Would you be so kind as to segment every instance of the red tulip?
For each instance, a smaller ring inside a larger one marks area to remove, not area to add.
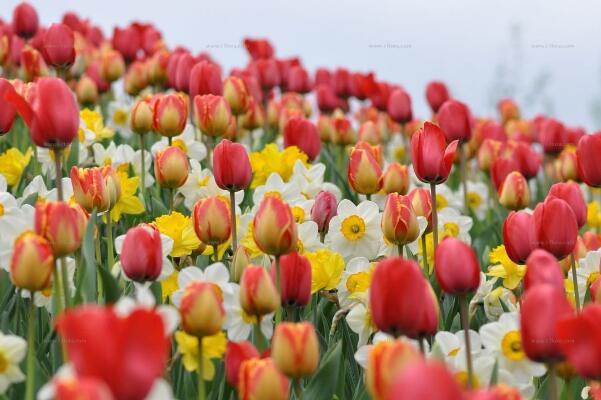
[[[320,85],[316,85],[315,92],[317,104],[320,111],[324,113],[329,113],[340,107],[341,100],[337,98],[331,86],[323,84],[318,84]]]
[[[289,205],[277,195],[267,193],[262,200],[252,221],[253,233],[254,240],[260,250],[269,255],[280,256],[295,251],[297,244],[298,234],[295,220]]]
[[[436,249],[435,258],[435,271],[437,280],[442,290],[447,293],[455,295],[469,293],[476,291],[480,283],[480,279],[481,269],[476,255],[473,249],[463,241],[452,237],[447,237],[440,243]]]
[[[426,232],[431,232],[432,228],[432,206],[431,195],[429,190],[424,188],[414,188],[407,196],[411,199],[411,203],[414,210],[417,216],[421,216],[425,218],[428,222],[428,227],[426,228]]]
[[[78,378],[74,379],[70,377],[64,377],[55,376],[51,382],[54,389],[54,398],[64,400],[114,400],[115,398],[106,384],[98,379],[92,378]]]
[[[601,235],[595,233],[591,231],[588,231],[583,234],[583,241],[587,250],[589,251],[594,250],[598,250],[601,246]]]
[[[314,81],[316,86],[322,84],[330,86],[332,83],[332,75],[330,71],[324,68],[317,68],[315,72],[315,74]]]
[[[245,38],[244,41],[244,45],[253,60],[260,59],[272,58],[274,54],[274,50],[272,46],[268,40],[264,39],[255,39]]]
[[[557,322],[557,332],[559,339],[559,344],[562,352],[571,366],[575,368],[576,372],[584,378],[597,380],[601,378],[601,305],[597,304],[590,304],[585,306],[579,315],[564,318]]]
[[[307,155],[310,161],[314,160],[319,154],[321,144],[319,134],[315,125],[311,121],[301,117],[294,117],[289,119],[284,128],[283,137],[284,135],[284,147],[296,146]]]
[[[414,170],[418,178],[423,182],[430,183],[439,184],[446,181],[450,173],[458,142],[456,140],[452,142],[447,146],[443,131],[436,125],[426,121],[423,127],[412,135],[411,146],[413,165]]]
[[[115,27],[113,31],[112,45],[114,49],[118,51],[128,63],[133,61],[137,58],[137,54],[141,46],[141,38],[139,30],[133,26],[129,26],[125,28]]]
[[[223,95],[223,84],[221,78],[221,71],[218,65],[203,61],[193,66],[189,74],[189,92],[190,98],[194,99],[196,95],[203,95],[208,94],[219,95]]]
[[[574,182],[566,182],[564,183],[557,183],[551,186],[548,193],[547,198],[558,198],[563,200],[568,203],[573,212],[577,220],[578,228],[582,228],[587,222],[587,206],[583,195],[579,185]]]
[[[224,358],[225,372],[227,381],[231,386],[236,387],[238,386],[238,379],[240,367],[243,362],[250,359],[260,357],[259,353],[252,343],[247,341],[237,342],[228,341]]]
[[[77,204],[71,204],[61,201],[46,201],[37,203],[35,209],[35,232],[48,240],[52,247],[55,257],[62,257],[70,254],[76,251],[80,246],[83,237],[87,222],[87,217],[83,209]]]
[[[598,303],[598,300],[601,299],[601,277],[597,277],[592,283],[589,288],[590,297],[592,303]]]
[[[146,224],[141,224],[128,230],[123,241],[120,256],[120,261],[124,274],[130,279],[138,282],[155,281],[160,275],[162,270],[163,258],[160,233],[154,225]]]
[[[228,132],[232,118],[232,113],[229,104],[224,97],[210,94],[196,96],[193,101],[194,115],[194,121],[199,130],[205,134],[213,137],[222,136]]]
[[[524,400],[518,388],[512,387],[502,383],[494,386],[490,386],[484,389],[479,389],[472,391],[469,395],[468,400]]]
[[[526,262],[526,273],[524,277],[524,290],[527,291],[531,288],[541,284],[552,285],[564,291],[564,274],[561,266],[553,255],[542,249],[536,249],[531,253]]]
[[[32,37],[37,33],[39,25],[38,14],[33,6],[26,2],[21,2],[13,11],[12,25],[15,34],[24,39],[28,39]]]
[[[492,163],[490,167],[490,176],[497,192],[502,185],[508,175],[512,172],[517,171],[519,172],[519,166],[515,160],[506,158],[496,158]]]
[[[527,291],[521,302],[520,325],[523,349],[529,359],[538,362],[550,362],[561,361],[563,357],[560,348],[555,327],[557,322],[561,319],[573,315],[573,309],[566,297],[564,290],[548,284],[538,284]]]
[[[412,112],[411,99],[408,93],[402,89],[394,89],[388,98],[387,109],[388,113],[393,120],[399,123],[403,124],[408,122],[412,120]]]
[[[601,131],[591,135],[585,135],[579,140],[577,148],[577,157],[578,173],[580,177],[588,186],[597,187],[601,187],[601,163],[599,163],[599,154],[601,154]]]
[[[342,98],[348,98],[350,95],[350,74],[348,70],[343,68],[337,68],[334,72],[332,79],[332,86],[336,95]]]
[[[573,251],[576,244],[576,240],[578,235],[578,227],[575,215],[568,203],[563,200],[556,198],[548,198],[536,207],[533,215],[536,235],[538,246],[554,255],[559,260],[563,259]]]
[[[518,169],[527,180],[537,176],[539,170],[541,165],[540,155],[528,144],[519,140],[519,142],[510,142],[511,155],[518,165]]]
[[[584,128],[580,127],[568,127],[566,128],[567,136],[567,140],[569,144],[577,145],[579,141],[582,137],[586,136],[587,134]]]
[[[272,59],[259,59],[251,62],[249,68],[253,73],[257,79],[262,89],[266,91],[270,90],[281,83],[281,79],[280,74],[276,60]]]
[[[155,310],[137,309],[125,317],[118,316],[113,309],[96,306],[83,306],[66,312],[57,319],[57,329],[77,376],[83,378],[95,378],[106,383],[116,400],[144,399],[154,383],[162,374],[166,365],[169,351],[169,345],[162,317]]]
[[[524,211],[511,211],[503,223],[503,240],[507,254],[512,261],[519,264],[524,264],[530,255],[537,247],[537,243],[536,232],[534,228],[534,217],[530,214]]]
[[[62,24],[52,24],[44,34],[42,53],[47,64],[54,67],[65,69],[69,67],[74,63],[76,54],[74,45],[75,39],[73,32],[67,25]]]
[[[213,154],[213,172],[216,183],[221,189],[235,191],[245,189],[250,185],[252,178],[252,171],[248,155],[244,146],[238,143],[234,143],[226,139],[224,139],[215,146]]]
[[[195,59],[192,55],[188,53],[183,53],[178,59],[177,64],[175,68],[175,83],[174,87],[176,90],[188,93],[190,86],[190,82],[191,72],[196,63]]]
[[[375,325],[381,331],[397,336],[403,334],[412,338],[416,338],[423,334],[425,329],[431,328],[431,315],[437,316],[436,307],[429,285],[425,280],[419,267],[415,262],[398,257],[391,257],[378,262],[372,276],[369,301],[372,318]]]
[[[295,66],[289,69],[288,76],[287,89],[290,91],[305,94],[311,91],[312,87],[309,75],[306,69],[300,66]]]
[[[391,391],[390,400],[440,399],[449,400],[464,400],[464,396],[458,381],[443,363],[434,361],[426,362],[419,361],[407,366],[403,370],[396,379]]]
[[[13,87],[7,79],[0,78],[0,136],[5,134],[9,132],[13,125],[15,117],[16,110],[13,104],[7,100],[7,96],[9,92],[15,92]]]
[[[318,231],[321,233],[327,233],[330,220],[337,215],[337,200],[334,194],[328,191],[322,190],[316,195],[314,203],[311,209],[311,218],[318,226]]]
[[[543,148],[545,153],[554,155],[561,152],[567,143],[568,137],[564,124],[554,119],[548,118],[542,122],[539,133],[539,140]]]
[[[8,101],[13,103],[21,116],[29,128],[33,142],[38,146],[50,148],[62,148],[71,143],[78,133],[79,125],[79,109],[73,94],[65,82],[57,78],[40,78],[32,85],[26,99],[14,92],[7,93]]]
[[[281,301],[282,307],[291,306],[296,306],[301,307],[307,305],[311,296],[311,284],[312,274],[311,265],[307,258],[300,255],[296,251],[280,257],[280,265]],[[276,267],[274,261],[270,270],[271,276],[275,285],[276,279]]]
[[[351,152],[349,156],[347,174],[348,180],[354,191],[363,194],[373,194],[379,192],[382,187],[382,170],[378,158],[379,158],[374,148],[365,142],[358,142],[356,146],[352,148]]]
[[[450,98],[448,90],[446,86],[443,82],[436,81],[432,81],[427,85],[426,90],[426,98],[430,107],[434,113],[438,112],[439,108]]]
[[[448,100],[439,108],[437,115],[437,120],[445,135],[448,141],[458,140],[463,142],[468,141],[471,137],[470,114],[469,108],[465,104],[455,100]]]

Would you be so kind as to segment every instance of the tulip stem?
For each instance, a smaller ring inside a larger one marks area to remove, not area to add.
[[[174,210],[174,189],[170,188],[168,189],[169,193],[169,196],[170,212],[173,212]]]
[[[430,183],[431,194],[432,212],[432,220],[433,242],[433,249],[435,254],[438,244],[438,219],[437,212],[436,189],[436,183]]]
[[[219,256],[219,249],[218,245],[213,245],[213,261],[216,263],[220,261]]]
[[[425,352],[424,339],[422,336],[419,336],[417,340],[418,340],[419,349],[421,354],[425,356]]]
[[[237,239],[237,230],[236,211],[235,192],[234,190],[230,190],[230,203],[232,231],[231,230],[232,240],[232,250],[235,255],[238,246]]]
[[[577,313],[581,312],[580,311],[580,301],[578,284],[577,280],[576,263],[575,257],[573,252],[570,255],[571,261],[571,265],[572,277],[574,289],[574,293],[576,308]]]
[[[106,225],[107,235],[107,253],[108,261],[107,270],[110,272],[114,264],[113,236],[112,227],[112,219],[110,209],[107,213],[107,221]]]
[[[198,376],[198,400],[205,400],[206,396],[205,391],[205,385],[203,369],[203,354],[202,337],[198,337],[198,366],[197,370]]]
[[[265,348],[264,344],[263,335],[261,331],[261,316],[257,315],[256,318],[256,322],[253,326],[254,334],[254,338],[255,344],[257,348],[260,352],[264,351]]]
[[[467,179],[466,158],[466,154],[465,147],[462,143],[459,148],[460,158],[460,176],[462,184],[464,201],[464,209],[466,214],[468,214],[469,210],[468,196],[467,185]]]
[[[35,291],[30,291],[30,309],[28,323],[28,348],[26,366],[27,375],[26,388],[26,400],[34,400],[35,382],[35,325],[36,311],[34,299]]]
[[[366,194],[366,197],[367,201],[371,201],[371,194]]]
[[[398,255],[399,257],[403,257],[403,248],[404,248],[403,244],[399,244],[397,245],[398,251]]]
[[[473,386],[473,370],[471,348],[471,344],[469,330],[468,298],[466,294],[462,294],[459,296],[460,308],[460,312],[461,322],[464,333],[465,342],[466,350],[465,349],[468,377],[467,385],[470,390]]]
[[[63,201],[64,199],[62,184],[62,169],[61,165],[62,157],[62,148],[58,147],[53,148],[55,168],[56,175],[55,180],[57,192],[57,197],[58,201]]]
[[[62,287],[64,296],[64,303],[65,309],[70,307],[70,302],[71,298],[70,295],[70,291],[68,279],[68,273],[67,268],[64,257],[60,257],[60,270],[62,283]]]
[[[146,173],[145,164],[145,153],[144,136],[139,134],[140,140],[141,162],[141,172],[140,177],[141,183],[140,192],[142,196],[144,205],[146,208],[145,195],[146,186],[145,183],[145,171]]]
[[[299,378],[294,378],[292,384],[296,399],[299,400],[303,399],[302,398],[302,390]]]
[[[38,149],[36,145],[34,144],[32,145],[34,150],[33,153],[33,167],[34,175],[40,175],[41,171],[40,170],[40,166],[38,156]],[[15,136],[17,135],[12,135]]]
[[[53,294],[56,300],[56,307],[57,305],[56,315],[60,315],[64,310],[63,294],[64,292],[62,288],[62,280],[60,276],[60,272],[55,262],[52,281],[53,289],[54,293]]]
[[[275,255],[276,277],[276,284],[277,292],[279,297],[278,306],[276,311],[275,320],[275,324],[276,328],[277,326],[282,320],[282,316],[281,295],[281,284],[280,257],[278,254],[276,257]]]
[[[96,232],[95,247],[96,261],[98,265],[97,274],[97,286],[98,304],[101,304],[101,300],[103,296],[103,291],[101,275],[100,270],[102,267],[101,259],[100,236],[99,232]]]
[[[429,277],[429,272],[427,256],[427,246],[426,235],[425,233],[421,236],[422,250],[422,261],[424,270],[424,274]]]
[[[551,362],[548,366],[548,375],[549,373],[548,382],[548,392],[547,392],[549,400],[558,400],[557,379],[555,364]]]

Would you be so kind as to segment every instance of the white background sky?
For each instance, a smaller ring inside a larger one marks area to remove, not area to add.
[[[245,64],[248,56],[239,45],[244,36],[265,36],[271,38],[279,56],[300,55],[305,65],[312,71],[319,66],[342,66],[361,71],[373,70],[382,79],[402,84],[412,95],[417,116],[428,114],[423,92],[426,83],[434,78],[446,81],[454,96],[468,103],[477,114],[492,114],[493,93],[498,93],[499,76],[506,76],[500,81],[513,85],[521,101],[535,94],[525,111],[526,117],[547,110],[570,125],[584,125],[590,130],[601,129],[601,121],[594,118],[592,109],[595,99],[601,99],[601,2],[594,0],[567,1],[563,0],[426,0],[411,2],[395,0],[313,0],[291,1],[262,0],[166,1],[132,0],[32,0],[44,25],[59,20],[66,10],[73,10],[96,21],[108,34],[115,24],[122,25],[134,19],[153,22],[162,30],[169,45],[183,44],[196,52],[217,45],[209,51],[225,70]],[[0,17],[9,20],[17,0],[1,0]]]

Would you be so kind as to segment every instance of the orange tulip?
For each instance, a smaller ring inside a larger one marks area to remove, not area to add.
[[[253,220],[253,237],[258,247],[267,254],[277,256],[286,254],[296,249],[297,239],[297,228],[290,207],[281,199],[274,195],[266,195],[261,202]]]
[[[62,257],[70,254],[76,251],[80,246],[87,220],[85,213],[79,205],[71,205],[65,202],[51,202],[41,202],[36,205],[35,218],[35,227],[36,233],[46,238],[52,246],[53,252],[55,257]]]
[[[271,358],[261,359],[253,358],[242,362],[240,367],[238,380],[239,400],[263,400],[267,399],[274,400],[287,400],[289,395],[289,383],[287,378],[280,372]]]
[[[170,146],[156,153],[154,163],[155,176],[160,186],[163,187],[173,189],[181,187],[186,181],[188,177],[189,167],[189,163],[187,155],[178,147]]]
[[[220,288],[213,283],[201,281],[193,281],[188,284],[184,291],[180,305],[180,312],[182,327],[186,333],[194,336],[201,337],[214,335],[220,331],[225,319],[225,312],[223,304],[223,297]]]
[[[260,317],[273,312],[278,308],[280,302],[278,293],[273,281],[266,270],[260,266],[248,265],[242,274],[240,285],[240,303],[242,308],[247,314]]]
[[[54,268],[54,262],[53,251],[51,245],[45,238],[32,232],[28,231],[19,236],[15,241],[13,253],[10,265],[10,277],[13,284],[18,288],[27,290],[31,292],[38,291],[45,289],[49,286]]]
[[[212,246],[216,246],[226,242],[230,237],[232,229],[232,222],[230,210],[229,200],[219,196],[199,200],[194,206],[192,216],[194,228],[197,236],[201,242]]]
[[[312,324],[308,322],[303,322],[299,323],[282,323],[277,326],[272,341],[272,347],[271,356],[279,370],[289,377],[298,378],[308,376],[316,371],[319,361],[319,345],[316,333]]]

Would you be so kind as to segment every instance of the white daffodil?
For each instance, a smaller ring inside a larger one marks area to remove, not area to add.
[[[488,203],[489,187],[483,182],[467,181],[467,196],[468,206],[480,220],[485,217],[488,207]]]
[[[229,199],[230,197],[229,192],[218,187],[210,170],[206,169],[203,169],[199,162],[191,158],[190,163],[190,171],[187,179],[183,186],[178,191],[184,198],[184,205],[191,210],[197,201],[208,197],[221,196]],[[241,190],[235,193],[235,202],[237,206],[244,200],[244,190]],[[240,214],[239,206],[237,207],[236,214]]]
[[[359,336],[357,347],[367,344],[370,337],[376,329],[372,321],[367,305],[361,302],[356,302],[351,308],[349,312],[346,316],[346,321],[350,329]]]
[[[471,217],[461,215],[458,211],[450,207],[447,207],[438,213],[438,222],[439,236],[441,239],[448,236],[457,238],[469,244],[471,243],[470,231],[474,222]]]
[[[446,363],[454,362],[460,359],[465,359],[465,355],[466,349],[464,332],[460,331],[453,333],[446,331],[439,331],[435,336],[435,342],[445,359]],[[481,352],[482,346],[480,338],[477,332],[469,329],[472,358]]]
[[[308,221],[301,224],[297,224],[298,239],[297,240],[297,251],[300,255],[306,252],[313,252],[322,247],[322,243],[320,241],[317,224],[312,221]]]
[[[355,353],[354,357],[358,364],[363,368],[367,368],[369,360],[369,353],[373,347],[377,344],[381,342],[389,341],[390,342],[395,341],[394,337],[391,336],[382,332],[378,332],[373,336],[372,344],[359,346]],[[415,340],[404,337],[396,340],[405,342],[411,345],[417,350],[419,350],[419,343]],[[423,343],[425,352],[427,355],[430,351],[428,342],[424,340]]]
[[[161,272],[157,280],[162,281],[170,277],[174,270],[172,262],[168,257],[173,248],[174,241],[169,237],[161,233],[160,235],[161,243],[161,247],[163,258]],[[116,237],[114,241],[115,246],[115,250],[119,256],[122,250],[126,234]],[[113,267],[113,274],[118,275],[123,272],[122,271],[121,261],[117,261]],[[122,275],[124,279],[129,280],[129,278],[123,273]],[[148,229],[148,226],[144,227]]]
[[[19,367],[19,366],[26,354],[27,344],[25,340],[18,336],[10,335],[5,335],[0,331],[0,368],[0,394],[4,394],[11,384],[21,382],[25,380],[25,376]]]
[[[0,192],[0,267],[8,271],[9,266],[12,256],[15,239],[21,234],[28,230],[33,230],[35,209],[29,205],[18,206],[16,199],[9,192]]]
[[[56,170],[54,154],[47,148],[38,147],[38,161],[40,165],[42,174],[48,178],[54,180],[56,176]],[[80,141],[77,148],[78,150],[78,165],[83,166],[88,164],[90,160],[90,153],[88,149],[88,145],[82,143],[80,134]],[[64,160],[67,160],[74,148],[70,144],[64,151],[65,156]],[[94,136],[94,133],[90,134]]]
[[[297,160],[293,167],[293,174],[289,182],[296,182],[300,187],[301,194],[308,199],[313,199],[322,190],[329,191],[336,196],[337,201],[340,201],[341,197],[340,189],[335,185],[328,182],[324,182],[324,175],[326,168],[324,164],[318,163],[313,164],[308,167],[303,164],[300,160]]]
[[[374,202],[368,201],[364,201],[357,206],[347,199],[343,199],[339,204],[337,210],[337,215],[331,219],[327,236],[326,243],[335,251],[343,255],[346,259],[362,256],[372,259],[376,258],[381,245],[382,237],[380,225],[380,215],[378,207]]]
[[[451,208],[459,212],[459,211],[463,210],[463,196],[461,191],[456,193],[452,191],[450,187],[449,187],[444,183],[436,186],[436,192],[437,210],[439,213],[447,208]]]
[[[20,204],[33,194],[37,194],[37,201],[58,201],[56,188],[48,189],[47,188],[43,178],[39,175],[34,177],[30,183],[25,188],[19,201]],[[63,198],[67,201],[69,201],[73,195],[73,189],[71,179],[67,177],[63,177],[61,181],[63,192]]]
[[[195,130],[193,125],[187,124],[183,132],[179,135],[172,138],[172,146],[179,147],[189,158],[200,162],[206,158],[207,154],[206,146],[200,141],[196,140]],[[169,146],[168,138],[163,137],[159,141],[152,145],[151,151],[154,156],[159,151]]]
[[[587,252],[586,257],[579,259],[579,268],[576,269],[577,275],[577,281],[579,292],[580,304],[583,304],[587,290],[590,286],[600,275],[599,268],[601,261],[601,250]]]
[[[178,290],[171,295],[171,299],[174,305],[179,308],[180,302],[185,290],[189,283],[196,281],[204,281],[216,284],[221,290],[224,295],[233,295],[233,291],[232,284],[229,282],[230,274],[228,270],[223,263],[219,262],[207,266],[204,271],[196,266],[187,267],[181,270],[178,275]]]
[[[50,313],[52,313],[54,293],[53,284],[52,279],[49,286],[43,290],[34,293],[34,303],[36,307],[44,307]],[[70,257],[64,257],[65,265],[67,269],[67,275],[70,294],[73,294],[76,289],[74,278],[76,266],[75,258]],[[21,293],[23,298],[30,298],[30,292],[24,289]],[[60,266],[60,262],[57,261],[57,266]],[[61,292],[60,296],[62,296]]]
[[[280,175],[276,173],[272,173],[267,179],[264,185],[262,185],[256,188],[253,194],[253,202],[255,211],[258,208],[263,198],[267,194],[272,194],[277,193],[287,204],[297,204],[301,202],[305,199],[301,193],[301,187],[294,181],[284,182]]]
[[[366,302],[368,290],[370,286],[372,274],[375,266],[366,257],[357,257],[351,259],[347,264],[342,276],[341,280],[337,288],[338,293],[338,297],[341,307],[348,307],[355,302]]]
[[[124,95],[120,98],[112,101],[108,104],[108,117],[106,123],[107,126],[119,133],[119,135],[125,139],[129,139],[133,133],[130,127],[130,119],[131,105],[129,100]]]
[[[303,200],[295,204],[289,204],[294,218],[296,223],[300,224],[311,220],[311,209],[315,201],[313,200]]]
[[[407,149],[405,141],[401,134],[393,134],[387,144],[386,151],[389,160],[400,163],[404,163],[405,156],[410,149]]]
[[[256,322],[256,317],[247,314],[240,305],[240,285],[233,283],[231,284],[232,292],[230,295],[224,296],[224,307],[226,311],[226,318],[224,327],[227,331],[228,339],[235,341],[243,341],[248,339]],[[264,315],[260,322],[261,331],[264,337],[269,340],[273,333],[273,325],[272,321],[274,313]]]
[[[503,313],[498,321],[485,324],[480,329],[480,335],[483,346],[495,356],[498,362],[499,367],[504,369],[512,374],[516,381],[520,383],[528,383],[532,377],[538,377],[545,374],[546,370],[544,365],[530,361],[526,356],[523,349],[520,329],[519,316],[517,312]]]

